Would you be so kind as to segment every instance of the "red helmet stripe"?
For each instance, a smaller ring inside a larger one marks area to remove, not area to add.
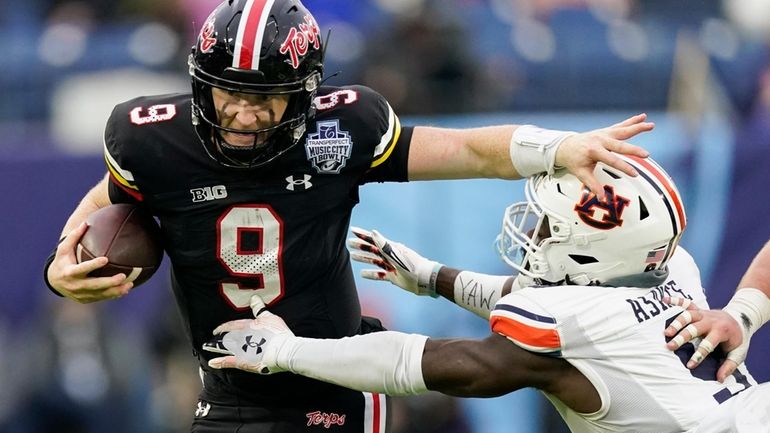
[[[232,66],[241,69],[251,69],[258,70],[260,57],[261,43],[264,33],[265,24],[272,8],[274,0],[247,0],[238,28]]]
[[[686,225],[686,219],[682,202],[678,192],[667,175],[659,168],[657,166],[646,159],[630,155],[625,155],[643,167],[658,180],[670,197],[675,207],[679,221],[679,232],[681,233],[684,229]]]

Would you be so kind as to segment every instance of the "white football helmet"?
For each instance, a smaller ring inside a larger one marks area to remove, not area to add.
[[[529,278],[536,284],[623,285],[612,282],[654,271],[665,276],[667,263],[675,249],[687,222],[682,199],[673,181],[663,169],[651,159],[621,156],[639,172],[639,176],[633,177],[599,162],[593,173],[604,186],[605,198],[599,201],[578,178],[564,170],[559,170],[552,175],[540,175],[528,180],[526,186],[526,202],[515,203],[507,208],[504,215],[502,233],[497,239],[497,248],[503,260],[519,272],[520,277]]]

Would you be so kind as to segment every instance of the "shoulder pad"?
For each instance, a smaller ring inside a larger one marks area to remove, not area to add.
[[[492,331],[506,337],[514,343],[526,350],[539,353],[558,354],[561,349],[561,340],[557,327],[557,321],[549,312],[533,301],[519,292],[506,295],[500,299],[490,315],[490,324]]]
[[[341,87],[323,87],[319,92],[313,103],[317,111],[316,123],[320,124],[336,122],[340,125],[344,125],[345,129],[353,132],[356,138],[356,150],[366,161],[367,168],[376,167],[386,161],[391,154],[401,133],[401,126],[398,117],[383,96],[368,87],[358,85]]]
[[[342,110],[355,107],[358,110],[365,110],[369,107],[376,107],[381,102],[385,101],[383,97],[372,89],[365,86],[356,85],[351,86],[335,87],[325,86],[321,88],[313,101],[314,107],[321,113],[331,110]]]
[[[135,169],[141,164],[147,164],[153,154],[159,152],[155,143],[159,128],[173,128],[183,137],[182,133],[190,129],[190,94],[169,94],[168,95],[146,96],[133,99],[116,105],[107,122],[104,134],[104,154],[107,167],[114,184],[136,199],[141,200],[141,195],[135,176]]]

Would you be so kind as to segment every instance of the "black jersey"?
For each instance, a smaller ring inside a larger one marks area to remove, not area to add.
[[[281,316],[297,336],[336,338],[360,333],[361,321],[360,307],[345,242],[352,208],[358,201],[358,185],[370,181],[406,181],[410,128],[401,128],[398,118],[383,97],[365,87],[322,87],[314,103],[317,111],[299,144],[268,166],[255,169],[225,168],[209,157],[191,125],[191,95],[181,94],[138,98],[116,106],[105,131],[105,157],[111,178],[110,197],[113,202],[137,202],[160,219],[167,254],[172,263],[172,286],[192,344],[197,351],[212,335],[213,328],[226,321],[253,317],[249,307],[250,296],[257,292],[273,312]],[[221,382],[224,394],[237,394],[240,400],[263,402],[294,397],[329,385],[288,374],[263,376],[232,370],[209,370],[203,353],[199,353],[202,368]]]

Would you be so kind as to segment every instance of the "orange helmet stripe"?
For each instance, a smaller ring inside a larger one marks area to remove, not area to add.
[[[676,210],[679,221],[679,234],[683,231],[686,225],[686,218],[681,198],[677,190],[668,176],[656,165],[645,159],[630,155],[625,156],[631,159],[640,165],[652,175],[653,175],[670,197]]]

